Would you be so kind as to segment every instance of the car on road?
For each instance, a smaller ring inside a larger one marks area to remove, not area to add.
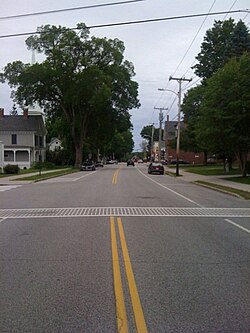
[[[95,163],[95,167],[104,167],[104,165],[102,161],[98,161]]]
[[[157,173],[163,175],[164,173],[164,165],[163,167],[162,163],[158,162],[151,162],[148,167],[148,174]]]
[[[95,165],[93,161],[87,161],[83,163],[80,169],[80,171],[95,171],[96,169]]]
[[[130,159],[127,161],[127,166],[131,166],[130,165],[134,166],[134,160]]]
[[[185,160],[179,159],[179,164],[191,164],[189,162]],[[171,161],[170,164],[172,164],[172,165],[177,163],[177,160],[175,159]]]

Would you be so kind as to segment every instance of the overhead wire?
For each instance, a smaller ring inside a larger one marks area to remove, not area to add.
[[[112,27],[130,25],[149,23],[157,22],[161,22],[165,21],[183,19],[201,17],[208,15],[208,16],[212,16],[221,15],[226,13],[228,12],[223,11],[220,12],[208,13],[193,14],[169,17],[157,18],[140,20],[112,23],[102,24],[87,26],[88,29],[94,29],[99,28]],[[41,32],[35,31],[37,32],[28,32],[11,34],[5,35],[1,35],[0,38],[6,38],[23,36],[28,35],[40,34]],[[249,13],[250,11],[249,9],[244,9],[242,10],[237,10],[231,11],[228,13],[237,13],[244,12]],[[76,26],[75,28],[69,28],[72,30],[77,30]]]
[[[121,5],[133,3],[147,1],[145,0],[125,0],[127,1],[114,2],[110,3],[98,4],[85,6],[75,7],[66,8],[62,9],[52,10],[37,12],[23,14],[13,15],[8,16],[0,17],[0,20],[14,19],[21,18],[29,17],[33,16],[46,15],[50,14],[59,13],[63,12],[80,10],[84,9],[88,9],[104,7],[119,5]]]
[[[208,17],[208,15],[211,11],[215,4],[217,0],[214,0],[211,6],[210,7],[208,12],[201,24],[195,35],[187,49],[185,53],[172,75],[173,77],[183,62],[186,56],[191,48],[193,44],[200,32]],[[172,101],[171,105],[168,109],[168,112],[169,114],[177,98],[176,99],[176,95]],[[184,75],[183,75],[184,77],[189,70],[189,68],[188,68]],[[178,89],[178,87],[176,86],[177,88],[174,89]],[[194,60],[193,64],[195,62]],[[164,107],[166,106],[165,104]],[[192,65],[191,66],[192,68]],[[168,83],[169,85],[169,82]]]
[[[194,85],[200,81],[201,81],[201,78],[198,78],[194,81],[192,81],[185,84],[187,85],[184,85],[182,91],[184,91],[191,88]],[[184,59],[187,53],[191,47],[193,43],[193,41],[192,41],[189,47],[183,57],[181,61],[177,67],[173,75],[174,75],[180,66]],[[231,10],[234,6],[236,4],[237,0],[235,0],[228,11],[223,20],[224,20],[231,11]],[[206,16],[202,24],[197,33],[198,36],[199,30],[200,32],[202,26],[207,18],[207,16]],[[170,111],[173,105],[173,103],[176,99],[176,97],[175,97],[169,109],[169,111]],[[215,0],[210,8],[209,12],[210,12],[216,1],[217,0]],[[184,74],[183,77],[184,77],[189,70],[190,68],[188,68]],[[249,12],[246,12],[248,13],[244,16],[243,21],[249,14]],[[194,61],[190,67],[192,68],[195,62],[195,59]],[[194,40],[196,37],[195,35]]]
[[[229,10],[230,11],[234,6],[238,0],[235,0],[231,6]],[[228,15],[228,13],[224,16],[223,21],[224,21]]]

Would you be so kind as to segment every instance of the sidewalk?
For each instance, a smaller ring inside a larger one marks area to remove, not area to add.
[[[198,174],[190,173],[181,169],[180,170],[180,175],[181,175],[180,179],[189,182],[201,181],[205,181],[211,183],[229,187],[245,191],[250,192],[250,185],[247,184],[243,184],[235,182],[229,180],[225,180],[225,178],[228,178],[237,177],[237,175],[232,176],[232,175],[209,176],[207,176]],[[169,168],[165,166],[165,170],[171,172],[171,173],[175,172],[173,168]]]
[[[35,182],[32,180],[18,180],[18,179],[27,177],[40,174],[39,173],[39,170],[36,171],[31,173],[14,175],[13,176],[1,177],[0,178],[0,186],[3,185],[21,185],[33,183]],[[55,172],[54,171],[56,170],[49,170],[43,171],[42,169],[42,174]],[[64,169],[58,169],[55,171],[59,171]]]

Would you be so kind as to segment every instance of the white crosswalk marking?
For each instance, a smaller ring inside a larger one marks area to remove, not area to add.
[[[23,185],[0,185],[0,192],[2,192],[17,188]]]
[[[238,217],[250,217],[250,208],[201,208],[171,207],[73,207],[65,208],[40,208],[18,209],[0,209],[0,218],[21,218],[64,217],[80,217],[89,216],[87,217],[96,216],[149,216],[164,216],[187,217],[223,217],[227,218]]]

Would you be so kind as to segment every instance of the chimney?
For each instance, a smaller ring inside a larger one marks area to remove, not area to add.
[[[169,113],[167,116],[167,122],[169,122]]]
[[[23,115],[24,119],[28,119],[28,108],[25,108],[23,111]]]
[[[0,119],[3,118],[4,118],[4,108],[0,108]]]

